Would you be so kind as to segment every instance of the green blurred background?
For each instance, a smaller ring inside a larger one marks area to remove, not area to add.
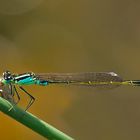
[[[105,71],[113,71],[119,74],[126,79],[140,79],[140,65],[139,61],[140,57],[139,53],[140,49],[140,20],[139,16],[140,10],[140,2],[135,0],[134,1],[120,0],[99,0],[66,0],[53,0],[49,1],[41,0],[0,0],[0,73],[8,69],[16,73],[20,73],[28,71],[39,72],[87,72],[94,71],[98,72]],[[25,88],[36,97],[36,103],[28,110],[47,122],[78,140],[140,140],[140,87],[134,87],[124,86],[111,90],[96,90],[88,88],[57,86],[40,87],[34,86]],[[0,113],[0,137],[6,140],[22,140],[26,139],[43,140],[45,139],[24,126],[11,119],[2,113]],[[27,104],[28,97],[24,96],[21,103],[22,107]]]

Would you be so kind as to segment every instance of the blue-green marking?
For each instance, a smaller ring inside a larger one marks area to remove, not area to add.
[[[33,84],[44,86],[48,85],[48,82],[45,80],[41,80],[37,79],[34,73],[24,73],[26,74],[14,75],[10,78],[8,79],[9,78],[2,79],[2,82],[5,84],[11,84],[9,83],[14,84],[21,86],[24,85],[35,85]]]

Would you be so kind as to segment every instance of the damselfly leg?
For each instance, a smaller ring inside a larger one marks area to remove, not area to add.
[[[16,92],[17,100],[16,102],[15,100],[15,105],[17,105],[19,103],[20,99],[19,93],[18,93],[16,88],[14,84],[13,86],[10,82],[9,86],[10,88],[10,93],[12,97],[14,97]]]
[[[15,103],[16,106],[19,102],[20,100],[20,94],[19,94],[15,85],[9,84],[10,88],[10,93],[12,97],[15,96],[15,93],[17,97],[17,101]],[[23,87],[19,86],[18,87],[31,98],[30,99],[30,100],[26,108],[25,107],[25,111],[34,103],[35,99],[30,93],[26,91]]]
[[[18,99],[16,103],[14,104],[18,104],[20,100],[20,96],[14,84],[13,86],[14,90],[17,96],[17,100]]]
[[[13,92],[13,88],[11,83],[9,84],[10,90],[10,92],[13,98],[15,92]]]
[[[30,98],[30,100],[25,110],[26,112],[28,108],[34,103],[35,99],[32,95],[25,90],[22,86],[19,86],[19,87],[23,92],[24,90],[24,94],[25,92]]]

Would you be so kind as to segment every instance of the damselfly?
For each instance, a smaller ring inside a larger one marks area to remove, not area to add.
[[[124,80],[114,72],[97,72],[79,73],[42,73],[36,74],[32,72],[28,72],[20,74],[13,74],[9,71],[5,71],[1,80],[1,83],[4,85],[9,85],[10,87],[11,95],[14,96],[14,92],[17,96],[18,101],[17,99],[16,105],[20,100],[20,96],[17,90],[17,86],[20,89],[30,97],[30,101],[25,110],[26,110],[34,103],[35,99],[30,93],[25,90],[22,86],[31,85],[36,85],[45,86],[53,84],[59,84],[76,85],[94,87],[101,87],[112,88],[117,87],[121,85],[125,85],[140,86],[140,80]]]

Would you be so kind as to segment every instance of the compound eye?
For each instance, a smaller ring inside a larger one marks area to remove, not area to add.
[[[3,74],[4,79],[7,80],[11,80],[12,78],[11,72],[9,71],[5,71]]]

